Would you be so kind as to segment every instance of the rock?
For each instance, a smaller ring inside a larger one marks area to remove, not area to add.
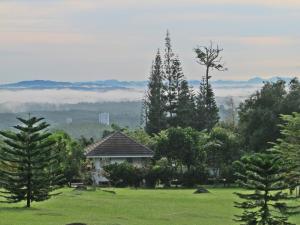
[[[201,187],[197,188],[197,190],[193,193],[195,194],[208,193],[210,192],[206,189],[202,187]]]

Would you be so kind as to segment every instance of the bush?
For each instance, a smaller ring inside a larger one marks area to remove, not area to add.
[[[144,176],[144,170],[140,168],[134,167],[133,165],[126,162],[124,162],[120,164],[111,164],[104,167],[104,169],[106,173],[106,178],[109,179],[112,184],[117,187],[124,187],[128,186],[135,187],[139,187],[142,183]]]
[[[184,172],[181,177],[180,182],[184,187],[194,187],[197,185],[202,184],[207,182],[208,176],[208,171],[203,167],[198,167],[194,168],[191,168],[191,169]]]

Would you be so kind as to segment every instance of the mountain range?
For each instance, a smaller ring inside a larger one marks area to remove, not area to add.
[[[84,82],[63,82],[47,80],[29,80],[27,81],[21,81],[16,83],[0,84],[0,89],[5,90],[9,90],[44,89],[63,89],[86,90],[103,90],[126,89],[144,89],[147,85],[148,81],[131,81],[109,80],[90,81]],[[213,80],[212,85],[216,87],[240,87],[261,85],[265,82],[274,82],[281,79],[288,82],[293,78],[289,77],[273,77],[268,79],[264,79],[260,77],[255,77],[248,80]],[[189,82],[191,86],[197,87],[201,81],[197,80],[190,80]]]

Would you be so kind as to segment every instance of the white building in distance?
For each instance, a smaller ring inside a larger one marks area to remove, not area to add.
[[[106,126],[110,125],[110,118],[109,113],[105,112],[101,113],[99,115],[99,123],[104,125],[108,125]]]

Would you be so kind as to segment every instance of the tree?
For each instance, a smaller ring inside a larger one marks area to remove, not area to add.
[[[188,86],[188,82],[184,80],[184,81],[181,82],[179,91],[178,96],[178,105],[176,111],[176,125],[182,127],[193,127],[195,122],[194,120],[195,118],[195,104],[194,95],[192,91]]]
[[[50,137],[54,143],[54,148],[58,151],[59,161],[60,162],[59,167],[61,171],[61,174],[63,174],[65,179],[63,180],[70,185],[74,179],[78,179],[83,180],[84,176],[83,172],[84,170],[83,166],[85,158],[84,153],[84,149],[92,140],[88,141],[88,140],[82,137],[81,138],[82,146],[78,141],[74,140],[66,133],[62,131],[57,131]]]
[[[231,129],[218,126],[215,126],[209,133],[206,141],[203,147],[206,153],[207,157],[207,164],[211,171],[211,175],[214,179],[215,182],[219,179],[226,179],[226,183],[232,183],[234,180],[234,170],[232,165],[234,161],[239,160],[242,154],[240,147],[240,139],[239,135],[232,130]]]
[[[292,213],[297,207],[289,207],[286,201],[290,199],[284,191],[287,187],[285,180],[286,169],[283,165],[283,161],[279,157],[272,154],[261,153],[257,153],[250,156],[243,157],[239,163],[240,171],[237,175],[238,179],[237,183],[243,187],[255,191],[252,193],[236,193],[238,197],[245,201],[241,202],[235,202],[235,206],[244,210],[242,215],[237,217],[236,221],[241,222],[245,225],[292,225],[288,221],[288,213]]]
[[[178,110],[179,104],[179,95],[182,94],[181,91],[183,81],[187,86],[187,82],[184,78],[184,75],[182,71],[181,63],[178,57],[177,57],[173,59],[171,69],[171,74],[168,80],[167,105],[166,112],[168,116],[168,127],[174,126],[174,127],[178,126],[179,119],[177,117]]]
[[[165,42],[165,50],[163,66],[164,72],[164,80],[166,84],[165,87],[165,95],[167,100],[166,103],[166,110],[170,121],[171,120],[172,120],[174,112],[174,105],[176,101],[175,90],[175,81],[174,79],[177,74],[177,72],[181,72],[176,70],[178,69],[178,65],[174,65],[174,52],[173,54],[169,31],[168,30],[166,35]]]
[[[154,145],[154,141],[153,138],[142,129],[137,129],[132,131],[128,130],[125,131],[125,134],[137,142],[146,146],[150,148]]]
[[[181,167],[185,165],[188,170],[193,166],[197,165],[197,164],[202,162],[204,157],[201,151],[201,133],[191,128],[170,128],[161,132],[155,137],[156,143],[156,153],[158,158],[165,157],[172,163],[177,167],[183,168]]]
[[[280,156],[285,162],[284,166],[287,167],[288,172],[285,176],[287,180],[286,180],[289,184],[289,188],[292,190],[296,188],[300,183],[300,113],[294,113],[291,115],[282,115],[281,117],[284,122],[280,127],[281,129],[281,138],[277,139],[277,143],[273,146],[272,151]],[[300,196],[300,189],[299,194]]]
[[[211,130],[219,120],[219,113],[218,115],[219,110],[216,103],[213,91],[210,85],[211,84],[208,84],[208,88],[206,87],[204,78],[200,84],[200,89],[197,97],[196,98],[196,123],[195,127],[199,130],[205,130],[203,129]]]
[[[29,117],[29,119],[18,118],[21,124],[13,127],[17,130],[17,132],[7,131],[8,132],[1,131],[0,134],[5,138],[4,141],[5,145],[2,149],[3,154],[0,155],[1,163],[6,166],[7,169],[0,169],[1,178],[0,182],[5,191],[1,192],[6,201],[10,203],[19,202],[23,200],[27,201],[26,206],[30,207],[32,201],[41,201],[49,199],[53,194],[49,193],[59,186],[56,185],[61,181],[61,175],[59,174],[58,161],[58,152],[53,147],[54,142],[49,139],[51,133],[47,132],[48,126],[50,125],[43,121],[43,118]]]
[[[212,41],[211,41],[209,46],[201,46],[194,49],[199,64],[205,67],[205,84],[207,89],[207,93],[209,92],[208,87],[209,89],[209,79],[212,77],[209,75],[210,71],[215,69],[219,71],[226,71],[227,69],[222,61],[222,57],[220,55],[223,50],[224,49],[219,48],[219,46],[214,47]]]
[[[145,105],[146,105],[146,130],[148,134],[156,134],[160,132],[166,125],[166,116],[164,111],[165,109],[165,99],[163,95],[163,91],[164,87],[163,81],[162,62],[159,50],[158,49],[152,69],[150,77]]]
[[[283,79],[273,83],[269,82],[265,83],[261,90],[258,91],[239,105],[239,128],[240,132],[244,138],[244,144],[248,151],[252,151],[256,152],[265,151],[273,146],[270,144],[280,137],[280,127],[277,125],[282,123],[280,116],[281,114],[288,115],[292,114],[294,112],[300,112],[300,85],[297,79],[293,79],[287,88]]]

